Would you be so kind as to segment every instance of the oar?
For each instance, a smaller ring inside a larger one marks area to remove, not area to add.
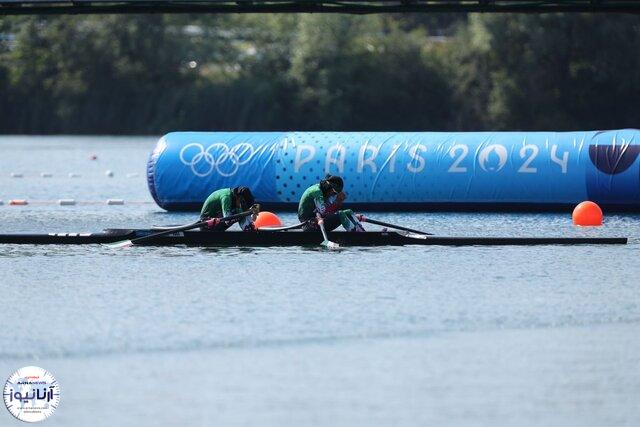
[[[401,226],[380,221],[376,220],[366,217],[362,216],[361,221],[370,223],[391,228],[405,231],[418,234],[427,235],[432,235],[434,234]]]
[[[338,249],[340,246],[336,243],[329,240],[324,226],[324,222],[322,219],[318,219],[318,224],[322,233],[324,240],[321,244],[321,245],[326,247],[329,249]]]
[[[177,232],[189,230],[197,228],[209,223],[212,220],[207,220],[205,221],[201,221],[181,227],[174,228],[145,236],[139,237],[134,239],[117,242],[107,245],[112,248],[117,248],[128,247],[143,241],[152,239],[161,236]],[[260,207],[258,204],[254,204],[250,209],[244,212],[226,217],[220,218],[219,222],[231,221],[242,218],[259,212]]]
[[[151,230],[158,231],[158,232],[163,231],[170,230],[174,230],[178,228],[186,226],[195,225],[198,221],[187,224],[180,225],[160,226],[152,226]]]
[[[306,220],[305,222],[303,222],[288,226],[268,226],[258,227],[259,232],[260,231],[268,231],[273,232],[291,230],[301,228],[306,224]]]

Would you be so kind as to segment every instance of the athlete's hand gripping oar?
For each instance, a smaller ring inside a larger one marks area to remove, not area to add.
[[[318,224],[322,233],[324,240],[321,244],[321,245],[326,247],[330,249],[338,249],[340,246],[336,243],[328,240],[327,234],[324,225],[324,221],[322,218],[318,217]]]
[[[395,229],[401,230],[413,233],[425,235],[433,235],[433,233],[430,233],[405,227],[384,222],[376,220],[366,217],[363,215],[358,215],[358,219],[362,222],[366,222]]]
[[[217,219],[210,219],[211,220],[202,221],[176,228],[171,229],[141,237],[109,244],[108,245],[109,247],[114,248],[128,247],[143,241],[152,239],[161,236],[171,234],[177,232],[191,230],[211,223]],[[246,217],[247,216],[257,214],[260,209],[260,205],[254,204],[250,209],[244,212],[226,217],[218,219],[217,222],[221,222],[230,221]]]

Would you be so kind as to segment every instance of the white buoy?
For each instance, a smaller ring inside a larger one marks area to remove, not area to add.
[[[124,205],[124,200],[122,199],[109,199],[106,201],[107,205]]]
[[[41,173],[41,177],[46,178],[51,178],[53,175],[51,173],[47,173],[43,172]]]
[[[113,171],[109,170],[108,169],[105,173],[106,176],[109,177],[113,177],[114,175]]]
[[[16,178],[23,178],[23,174],[21,173],[11,173],[11,177]]]
[[[81,177],[81,175],[77,173],[70,173],[68,174],[69,178],[77,178]]]
[[[64,206],[72,206],[76,204],[76,201],[73,199],[59,199],[58,202],[59,205]]]

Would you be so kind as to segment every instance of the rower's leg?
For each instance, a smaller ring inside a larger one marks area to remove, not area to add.
[[[220,232],[225,231],[233,224],[227,224],[223,222],[221,222],[216,225],[217,226],[211,227],[204,226],[199,229],[202,231],[211,231]],[[201,218],[201,221],[207,220],[209,218]]]
[[[361,223],[356,217],[352,210],[348,209],[349,210],[342,210],[338,212],[339,218],[340,218],[340,222],[347,231],[354,232],[361,232],[365,231]]]
[[[325,229],[327,232],[332,231],[339,227],[341,224],[341,219],[339,215],[339,213],[328,214],[324,219],[324,223]]]
[[[303,218],[299,216],[298,218],[301,223],[304,223],[302,227],[302,231],[317,231],[320,229],[314,219],[304,218]]]
[[[339,213],[328,214],[324,219],[324,227],[327,232],[332,231],[339,227],[342,222]],[[305,231],[319,231],[319,226],[315,220],[309,220],[303,225],[302,230]],[[302,223],[305,220],[299,218]]]
[[[251,231],[255,230],[255,227],[253,226],[253,222],[250,216],[246,216],[248,217],[241,218],[238,222],[239,228],[243,231]]]

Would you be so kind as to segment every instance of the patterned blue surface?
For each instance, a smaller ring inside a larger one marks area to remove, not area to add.
[[[295,205],[304,190],[328,173],[344,176],[349,202],[371,207],[431,204],[573,204],[588,199],[601,203],[640,207],[639,130],[626,130],[575,132],[481,132],[458,133],[430,132],[175,132],[161,138],[150,159],[148,170],[149,188],[158,204],[165,209],[193,208],[201,203],[215,189],[240,185],[250,186],[258,200],[264,203]]]

